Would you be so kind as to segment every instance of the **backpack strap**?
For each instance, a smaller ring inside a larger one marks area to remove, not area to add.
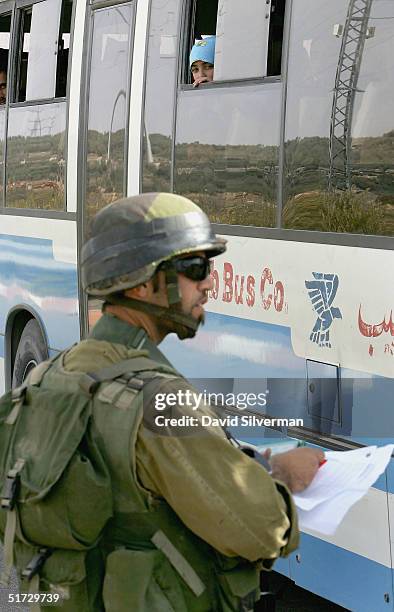
[[[21,408],[23,404],[27,388],[32,385],[39,386],[44,375],[55,360],[59,358],[60,354],[53,358],[40,363],[34,368],[22,384],[11,391],[11,395],[13,407],[5,422],[8,425],[14,425],[18,417]]]
[[[14,544],[17,522],[17,516],[16,503],[19,493],[20,477],[20,473],[26,462],[22,459],[18,459],[12,469],[8,471],[1,496],[0,504],[2,509],[7,510],[7,515],[4,536],[4,567],[3,572],[0,578],[0,586],[7,586],[9,585],[12,568],[14,564]]]
[[[163,365],[159,365],[148,358],[143,356],[139,356],[131,359],[125,360],[104,368],[96,372],[87,373],[82,375],[78,383],[84,392],[90,395],[94,394],[100,384],[105,381],[114,380],[128,374],[128,385],[132,386],[133,379],[139,387],[138,390],[141,389],[144,383],[138,378],[133,378],[135,374],[140,372],[155,371],[160,375],[160,373],[178,375],[173,369],[168,366]]]

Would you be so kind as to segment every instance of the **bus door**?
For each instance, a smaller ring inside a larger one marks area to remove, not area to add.
[[[83,169],[84,173],[81,192],[80,241],[84,241],[90,220],[102,207],[126,195],[127,144],[128,140],[128,115],[131,75],[131,53],[134,31],[135,2],[113,3],[93,2],[89,16],[90,26],[87,43],[86,66],[87,73],[85,99],[85,110],[83,120],[84,130]],[[89,302],[89,324],[94,323],[100,312],[100,305],[94,300]],[[82,330],[86,330],[86,317],[81,316]]]

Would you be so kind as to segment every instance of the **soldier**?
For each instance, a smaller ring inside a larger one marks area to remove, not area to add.
[[[144,403],[144,422],[137,422],[130,434],[130,486],[138,490],[145,512],[151,510],[153,523],[157,504],[165,508],[170,526],[168,537],[185,564],[185,574],[178,570],[168,554],[169,566],[164,570],[165,555],[160,562],[161,572],[171,574],[172,589],[162,591],[153,610],[164,610],[166,595],[176,610],[225,610],[252,609],[258,586],[256,579],[261,562],[269,567],[275,558],[293,551],[298,543],[296,515],[287,486],[296,491],[308,486],[323,455],[310,449],[295,450],[276,458],[272,465],[274,480],[260,465],[231,445],[222,430],[218,427],[163,430],[152,423],[156,411],[153,404]],[[175,332],[180,339],[193,337],[204,316],[204,305],[212,283],[209,273],[209,258],[225,251],[224,241],[216,237],[205,214],[189,200],[178,195],[161,193],[136,196],[111,204],[96,215],[91,226],[91,235],[82,252],[82,282],[87,293],[105,300],[102,316],[87,339],[69,352],[65,364],[67,370],[86,370],[132,357],[136,350],[144,349],[155,362],[168,364],[156,345],[169,333]],[[147,600],[150,589],[158,588],[157,569],[147,561],[143,584],[132,579],[140,558],[153,552],[132,552],[128,586],[139,601]],[[159,379],[154,390],[165,394],[190,389],[190,385],[179,376],[173,379]],[[182,415],[197,416],[189,407],[174,406],[171,417]],[[190,563],[190,574],[198,577],[199,588],[193,592],[186,568]],[[138,532],[122,543],[131,548],[134,538],[144,539]],[[148,537],[136,549],[152,546]]]
[[[68,594],[60,606],[67,611],[165,612],[251,611],[259,596],[259,570],[271,567],[276,557],[288,555],[298,544],[297,518],[290,491],[300,491],[310,483],[324,455],[312,449],[297,449],[277,456],[271,461],[272,474],[233,445],[219,425],[202,426],[202,416],[214,414],[209,406],[199,406],[198,412],[179,398],[195,391],[169,364],[156,345],[172,331],[181,339],[193,337],[204,317],[204,307],[211,285],[209,259],[224,252],[225,240],[216,237],[205,214],[187,198],[169,193],[137,195],[108,205],[95,216],[80,259],[83,289],[91,296],[104,300],[103,313],[87,339],[72,347],[45,370],[40,389],[49,394],[47,417],[56,408],[56,396],[64,398],[56,416],[57,432],[46,432],[50,444],[37,461],[48,451],[49,462],[39,467],[41,483],[51,479],[56,451],[77,437],[67,424],[72,418],[74,431],[80,426],[75,414],[81,389],[96,388],[84,442],[52,494],[45,498],[45,507],[37,503],[19,511],[25,539],[47,546],[21,575],[36,581],[35,589],[43,590],[43,583]],[[176,398],[167,409],[158,411],[156,399]],[[190,427],[176,426],[181,417],[189,418]],[[163,426],[156,423],[157,414],[169,421]],[[15,526],[10,504],[9,531]],[[74,410],[66,397],[73,398]],[[20,413],[29,417],[28,409]],[[95,377],[97,370],[105,374]]]

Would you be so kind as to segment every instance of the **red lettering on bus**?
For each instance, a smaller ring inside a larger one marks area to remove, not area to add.
[[[253,306],[255,302],[255,279],[253,276],[249,275],[248,274],[247,281],[246,289],[247,293],[246,302],[249,307],[253,307]]]
[[[233,266],[228,262],[224,263],[223,271],[224,289],[222,299],[223,302],[231,302],[233,297]]]
[[[265,287],[267,280],[269,285],[273,285],[272,271],[268,268],[264,268],[261,276],[260,285],[260,293],[263,307],[266,311],[270,308],[273,296],[271,291],[266,297],[265,295]]]
[[[277,281],[275,284],[274,289],[274,305],[275,309],[277,312],[281,312],[283,308],[284,300],[284,289],[283,285],[281,281]]]
[[[243,304],[243,300],[244,284],[245,277],[242,275],[243,276],[236,275],[235,278],[235,300],[236,304]]]
[[[214,263],[214,261],[212,261],[210,274],[213,282],[213,286],[212,289],[209,294],[212,299],[217,300],[219,293],[219,276],[218,272],[215,268]]]

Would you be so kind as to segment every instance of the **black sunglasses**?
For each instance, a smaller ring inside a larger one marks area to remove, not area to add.
[[[191,280],[196,281],[202,281],[207,278],[210,272],[210,261],[206,257],[200,256],[194,256],[185,258],[177,259],[173,259],[171,262],[174,266],[177,272],[182,274]]]

